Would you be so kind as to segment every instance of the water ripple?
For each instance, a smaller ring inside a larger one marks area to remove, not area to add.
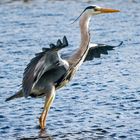
[[[139,30],[140,32],[139,0],[132,0],[126,1],[118,0],[113,2],[110,0],[95,0],[94,3],[100,5],[108,7],[115,7],[123,11],[117,14],[104,15],[96,17],[90,22],[91,38],[91,42],[99,43],[116,44],[121,41],[123,41],[123,45],[110,52],[109,55],[102,55],[100,59],[94,59],[93,61],[87,62],[81,67],[72,81],[64,88],[58,91],[47,120],[47,127],[45,131],[40,131],[38,124],[38,119],[43,108],[44,98],[36,99],[31,98],[27,99],[22,98],[9,102],[4,102],[5,99],[16,92],[21,86],[23,70],[31,58],[44,47],[65,35],[67,36],[70,45],[66,53],[73,52],[79,44],[80,38],[78,24],[70,24],[81,12],[84,7],[94,2],[90,0],[74,0],[68,1],[60,0],[31,0],[27,3],[22,0],[6,0],[0,3],[0,51],[1,55],[0,60],[0,113],[0,140],[9,140],[13,139],[26,140],[54,139],[61,140],[85,139],[89,140],[98,139],[115,139],[140,140],[140,123],[139,119],[140,111],[140,60],[140,51]]]

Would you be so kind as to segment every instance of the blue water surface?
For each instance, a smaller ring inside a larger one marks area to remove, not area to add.
[[[0,2],[0,140],[25,140],[32,139],[45,140],[49,139],[60,140],[119,140],[123,139],[128,140],[140,140],[140,17],[139,13],[140,9],[140,0],[118,0],[114,1],[110,0],[31,0],[27,1],[29,2],[17,0],[4,0]],[[34,56],[34,54],[40,51],[42,47],[48,47],[51,42],[55,43],[58,38],[62,38],[65,34],[69,41],[69,46],[64,52],[70,52],[79,46],[80,39],[80,35],[78,22],[71,24],[80,14],[85,7],[93,4],[116,9],[121,9],[120,13],[101,15],[93,17],[90,24],[91,42],[96,43],[104,43],[114,45],[118,44],[121,41],[123,41],[123,45],[110,52],[109,55],[104,55],[99,59],[95,59],[89,62],[85,62],[81,67],[72,81],[65,87],[57,91],[56,98],[49,113],[46,130],[42,131],[38,128],[38,119],[41,113],[44,102],[44,98],[35,99],[29,98],[28,99],[22,98],[8,102],[4,102],[6,98],[14,94],[21,86],[23,72],[30,59]]]

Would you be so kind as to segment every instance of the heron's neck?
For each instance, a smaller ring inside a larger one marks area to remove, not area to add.
[[[78,49],[74,55],[70,58],[69,62],[76,65],[81,65],[79,64],[83,62],[88,50],[88,46],[90,41],[89,28],[90,15],[89,17],[87,14],[83,14],[80,19],[79,26],[80,24],[81,39],[80,47]]]
[[[80,24],[81,39],[81,41],[79,49],[83,51],[86,49],[87,49],[89,43],[90,37],[89,32],[89,28],[90,16],[86,15],[88,14],[83,14],[85,15],[81,16],[79,24]]]

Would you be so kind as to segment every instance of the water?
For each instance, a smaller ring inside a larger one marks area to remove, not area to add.
[[[28,139],[42,139],[71,140],[75,139],[82,140],[97,140],[95,139],[112,140],[122,139],[131,140],[140,140],[140,38],[140,31],[139,0],[126,0],[108,1],[102,0],[98,1],[78,0],[74,1],[34,0],[26,2],[15,0],[16,1],[5,0],[0,3],[0,72],[0,139],[3,140],[5,139],[10,140],[19,139],[23,140]],[[92,42],[98,43],[117,44],[121,41],[124,42],[122,46],[109,53],[109,55],[102,55],[102,59],[95,59],[92,61],[84,63],[72,81],[68,85],[57,92],[56,98],[50,111],[47,122],[47,129],[43,132],[38,129],[38,119],[42,110],[44,99],[26,99],[22,98],[9,102],[4,102],[5,99],[16,92],[20,87],[22,79],[22,74],[25,67],[34,54],[40,51],[42,47],[46,47],[49,43],[54,42],[59,38],[62,38],[65,34],[69,41],[70,47],[64,51],[67,52],[77,48],[80,40],[78,23],[70,24],[80,13],[85,7],[92,4],[119,9],[123,12],[107,15],[100,15],[93,18],[90,25],[91,35]]]

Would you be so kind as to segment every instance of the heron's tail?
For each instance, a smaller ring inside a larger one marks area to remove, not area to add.
[[[23,93],[22,90],[19,90],[18,92],[5,100],[5,101],[9,101],[14,99],[17,98],[23,97]]]

